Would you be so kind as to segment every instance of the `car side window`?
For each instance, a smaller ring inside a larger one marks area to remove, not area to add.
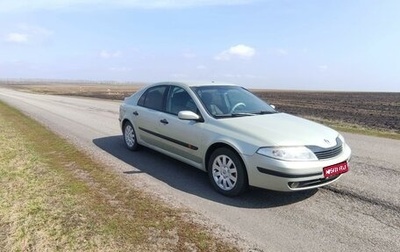
[[[180,111],[187,110],[197,113],[198,113],[198,109],[193,100],[187,91],[182,88],[176,86],[172,86],[167,96],[167,101],[166,112],[177,115]]]
[[[156,87],[149,88],[139,99],[138,104],[140,106],[160,111],[164,110],[163,109],[163,105],[164,95],[167,88],[167,86],[158,86]]]

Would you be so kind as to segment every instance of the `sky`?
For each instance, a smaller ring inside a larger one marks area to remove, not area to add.
[[[0,79],[46,79],[130,82],[150,82],[184,80],[219,81],[236,83],[249,88],[350,91],[379,91],[400,92],[400,1],[394,0],[153,0],[0,0]]]

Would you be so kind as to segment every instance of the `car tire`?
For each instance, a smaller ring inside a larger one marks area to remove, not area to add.
[[[236,196],[242,193],[247,189],[248,185],[248,180],[246,170],[244,165],[241,159],[236,152],[228,148],[223,147],[215,150],[210,157],[208,164],[208,173],[210,181],[214,188],[220,193],[226,196]]]
[[[123,127],[123,135],[124,141],[126,146],[129,150],[134,151],[138,150],[139,146],[138,142],[137,141],[137,137],[133,126],[130,122],[126,122]]]

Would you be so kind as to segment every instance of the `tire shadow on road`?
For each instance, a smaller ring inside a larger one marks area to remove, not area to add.
[[[132,170],[122,172],[128,176],[133,176],[138,173],[145,173],[163,182],[176,189],[216,202],[237,207],[248,208],[270,208],[288,205],[303,201],[317,193],[319,189],[305,191],[285,193],[287,192],[278,192],[256,188],[251,188],[246,192],[239,196],[230,198],[217,193],[212,187],[209,181],[207,173],[157,152],[142,146],[140,150],[133,152],[126,149],[121,135],[116,136],[112,136],[94,139],[93,142],[96,146],[129,165],[132,166]]]

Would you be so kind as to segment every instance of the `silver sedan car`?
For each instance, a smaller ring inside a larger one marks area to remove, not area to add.
[[[276,111],[273,107],[244,88],[234,84],[199,83],[162,82],[147,86],[125,99],[121,105],[119,119],[125,142],[128,149],[135,151],[142,145],[150,148],[207,172],[211,183],[218,192],[228,196],[234,196],[243,192],[250,186],[280,191],[296,191],[317,188],[333,182],[348,171],[351,152],[343,137],[335,130],[308,120]]]

